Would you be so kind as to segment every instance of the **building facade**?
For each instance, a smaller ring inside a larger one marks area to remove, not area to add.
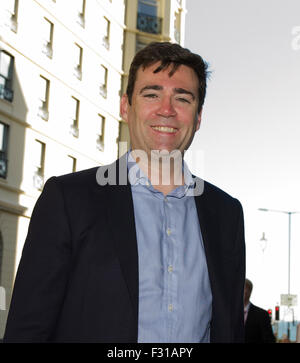
[[[119,111],[120,98],[126,87],[129,65],[137,50],[152,41],[169,41],[183,43],[185,10],[184,0],[65,0],[8,0],[0,2],[0,296],[0,340],[4,331],[14,280],[33,208],[46,180],[50,177],[109,163],[126,151],[129,140],[127,125],[122,121]]]

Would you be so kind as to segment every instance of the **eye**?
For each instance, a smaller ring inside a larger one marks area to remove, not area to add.
[[[184,103],[189,103],[190,104],[191,103],[189,99],[181,97],[178,97],[177,100]]]
[[[157,96],[157,95],[152,93],[150,94],[144,94],[143,97],[148,98],[156,98]]]

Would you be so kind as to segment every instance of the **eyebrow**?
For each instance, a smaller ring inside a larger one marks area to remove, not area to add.
[[[175,88],[175,93],[180,94],[185,94],[190,95],[193,99],[194,100],[195,100],[195,96],[193,92],[187,90],[182,88]]]
[[[158,91],[163,90],[163,87],[158,85],[147,85],[141,89],[139,93],[141,94],[145,91],[150,90],[154,90]],[[175,88],[174,90],[176,94],[185,94],[190,95],[194,101],[196,97],[195,97],[194,93],[183,88]]]
[[[144,87],[140,90],[139,94],[140,93],[141,95],[144,91],[151,90],[156,90],[158,91],[163,89],[163,87],[158,85],[148,85]]]

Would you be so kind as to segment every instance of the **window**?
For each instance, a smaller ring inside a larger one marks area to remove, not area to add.
[[[2,178],[6,178],[7,176],[7,170],[8,158],[7,160],[8,154],[8,129],[9,129],[8,125],[4,124],[5,123],[0,122],[0,177]]]
[[[101,64],[100,71],[100,76],[99,74],[100,80],[100,85],[99,90],[100,88],[100,93],[105,99],[107,96],[107,82],[108,72],[107,68],[102,65]]]
[[[79,115],[80,101],[77,99],[73,97],[71,99],[71,107],[70,111],[71,113],[70,115],[71,119],[70,132],[74,137],[78,137],[79,135],[79,127],[78,129],[79,121]]]
[[[75,44],[74,51],[75,66],[74,67],[74,75],[77,79],[81,80],[82,78],[82,55],[83,51],[81,47],[77,44]]]
[[[49,113],[48,109],[49,103],[49,97],[50,81],[45,78],[41,76],[40,75],[39,82],[39,101],[38,116],[40,116],[43,120],[48,121],[49,117]]]
[[[143,14],[153,16],[157,16],[157,0],[139,0],[138,3],[138,12]]]
[[[52,58],[53,54],[53,34],[54,26],[48,19],[44,18],[43,21],[41,29],[42,35],[42,50],[45,55],[47,55],[47,57]]]
[[[110,21],[105,17],[103,17],[102,20],[102,45],[107,49],[109,49],[110,43]]]
[[[19,0],[6,0],[7,4],[7,9],[9,13],[10,21],[10,29],[15,32],[17,32],[18,22],[17,23],[18,14]]]
[[[76,20],[78,24],[84,28],[85,26],[85,16],[86,0],[75,0],[75,7],[76,15],[77,19]],[[73,1],[74,3],[74,0]]]
[[[174,37],[177,42],[180,43],[180,39],[181,35],[180,31],[181,27],[181,12],[175,12],[174,27]]]
[[[105,117],[99,114],[98,117],[97,133],[96,146],[98,150],[103,151],[104,149],[104,142],[105,124]]]
[[[40,190],[42,189],[44,182],[44,178],[45,158],[45,151],[46,147],[45,143],[42,142],[38,140],[35,140],[34,147],[34,149],[32,155],[34,170],[34,174],[33,179],[34,187]]]
[[[136,53],[142,49],[147,45],[143,40],[141,40],[139,36],[137,36],[136,41]]]
[[[11,102],[13,101],[13,76],[14,58],[9,54],[4,51],[1,51],[0,54],[0,98],[8,101]]]
[[[138,5],[137,28],[141,31],[149,33],[158,34],[162,33],[161,32],[161,20],[162,19],[157,16],[158,11],[158,7],[157,0],[139,0]]]
[[[77,162],[76,158],[72,157],[73,156],[68,155],[67,160],[67,168],[66,172],[71,173],[76,172],[76,168]]]

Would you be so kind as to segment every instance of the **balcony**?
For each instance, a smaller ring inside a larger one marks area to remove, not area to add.
[[[162,18],[159,18],[159,17],[141,13],[138,13],[137,20],[137,29],[143,32],[154,34],[161,34],[162,30]]]
[[[2,84],[0,84],[0,99],[3,99],[8,101],[11,102],[13,101],[13,90],[10,89],[6,87]]]

